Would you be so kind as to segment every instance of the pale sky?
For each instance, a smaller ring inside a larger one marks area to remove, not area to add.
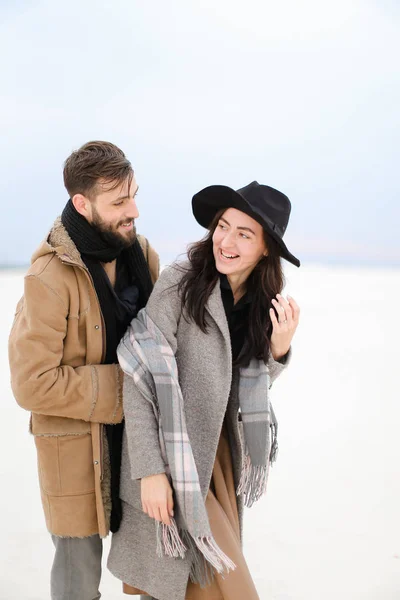
[[[62,163],[72,150],[91,139],[106,139],[119,145],[131,159],[140,188],[138,203],[141,214],[136,226],[160,252],[162,262],[170,261],[204,233],[191,216],[190,199],[197,190],[211,184],[223,184],[238,188],[255,179],[284,191],[292,201],[292,216],[285,239],[291,251],[305,262],[330,261],[400,264],[399,154],[400,104],[400,6],[395,0],[336,0],[330,3],[319,0],[246,0],[171,0],[55,1],[3,0],[0,4],[0,60],[2,84],[0,98],[0,196],[3,213],[0,241],[0,263],[27,262],[69,197],[62,185]]]

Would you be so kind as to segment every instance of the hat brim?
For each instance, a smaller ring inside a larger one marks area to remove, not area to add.
[[[235,208],[254,218],[272,238],[276,241],[280,248],[282,257],[292,264],[299,267],[301,262],[292,254],[289,251],[282,239],[262,217],[254,211],[244,197],[239,193],[228,186],[218,185],[213,185],[205,188],[193,196],[192,201],[192,206],[193,214],[198,223],[205,228],[209,228],[217,213],[222,209]]]

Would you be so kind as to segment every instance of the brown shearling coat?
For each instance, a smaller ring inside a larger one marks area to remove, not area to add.
[[[104,538],[109,530],[110,501],[108,455],[103,425],[122,421],[122,387],[123,375],[118,365],[102,363],[105,351],[105,331],[103,318],[92,278],[79,253],[59,218],[55,223],[49,235],[32,257],[32,263],[25,277],[23,298],[18,303],[9,341],[9,358],[13,393],[19,405],[31,412],[31,430],[36,442],[41,493],[47,527],[52,534],[65,537],[85,537],[98,533]],[[138,237],[147,258],[153,282],[158,278],[160,259],[144,237]]]

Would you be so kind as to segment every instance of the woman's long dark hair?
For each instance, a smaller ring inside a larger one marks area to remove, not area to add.
[[[269,311],[272,306],[271,301],[284,288],[284,278],[278,244],[264,231],[264,239],[269,255],[261,259],[252,272],[246,282],[246,289],[251,295],[252,300],[250,305],[248,325],[244,343],[241,351],[235,362],[235,366],[246,366],[252,358],[257,358],[267,362],[269,356],[272,327]],[[189,266],[178,285],[182,300],[182,304],[189,318],[197,324],[203,332],[207,331],[206,311],[205,307],[208,299],[219,279],[219,274],[215,266],[212,237],[220,219],[225,210],[220,210],[210,226],[208,234],[200,241],[190,245],[188,252]]]

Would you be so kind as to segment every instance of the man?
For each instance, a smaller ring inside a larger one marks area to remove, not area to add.
[[[121,511],[118,493],[122,430],[122,372],[117,363],[116,348],[130,321],[146,303],[159,270],[158,256],[145,239],[136,235],[135,220],[139,215],[136,204],[138,187],[131,164],[121,150],[111,143],[97,141],[87,143],[65,160],[64,182],[70,198],[47,238],[33,256],[31,266],[25,278],[24,295],[18,304],[9,342],[9,354],[13,392],[19,405],[32,412],[30,429],[36,441],[41,492],[46,521],[55,546],[55,556],[51,574],[51,596],[53,600],[94,600],[100,598],[99,587],[101,572],[102,538],[119,527]]]

